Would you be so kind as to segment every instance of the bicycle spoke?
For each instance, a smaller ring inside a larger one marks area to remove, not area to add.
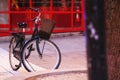
[[[27,59],[26,61],[27,63],[33,71],[35,71],[34,68],[29,64],[33,64],[31,63],[29,63]]]
[[[45,41],[44,41],[42,49],[42,55],[44,50],[45,45]]]

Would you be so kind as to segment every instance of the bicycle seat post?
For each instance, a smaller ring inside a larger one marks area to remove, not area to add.
[[[25,28],[24,29],[23,27],[22,32],[25,33]]]

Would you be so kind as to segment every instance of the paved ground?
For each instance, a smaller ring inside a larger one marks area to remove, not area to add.
[[[52,35],[51,40],[55,42],[60,49],[62,54],[62,62],[59,69],[79,69],[83,71],[86,71],[87,70],[86,61],[86,54],[85,41],[85,37],[82,35],[78,33],[71,34],[67,33],[68,34],[61,34],[63,35],[59,34],[55,35],[55,34]],[[16,75],[23,73],[27,73],[25,69],[23,67],[18,71],[13,71],[10,67],[8,58],[9,42],[9,37],[5,38],[1,38],[0,45],[0,80],[3,80],[8,77]],[[3,40],[5,41],[2,41]]]

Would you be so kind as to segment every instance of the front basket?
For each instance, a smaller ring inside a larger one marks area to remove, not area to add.
[[[40,27],[39,34],[40,38],[45,39],[49,39],[53,30],[55,26],[55,22],[53,20],[47,19],[42,19],[41,26]]]

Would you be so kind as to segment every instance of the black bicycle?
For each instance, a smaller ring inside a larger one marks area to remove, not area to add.
[[[52,41],[51,42],[50,37],[55,25],[55,22],[53,20],[41,18],[41,13],[39,8],[29,8],[32,10],[36,12],[38,12],[38,16],[31,20],[35,22],[35,28],[33,33],[31,39],[27,41],[25,41],[25,29],[27,25],[25,22],[19,22],[18,24],[18,28],[23,30],[21,31],[23,32],[11,33],[12,36],[9,47],[9,61],[12,69],[16,71],[17,70],[21,67],[22,63],[23,65],[27,71],[31,72],[32,71],[37,71],[49,69],[57,69],[59,66],[61,62],[61,53],[59,49],[56,44]],[[41,22],[40,26],[40,30],[38,30],[39,22]]]

